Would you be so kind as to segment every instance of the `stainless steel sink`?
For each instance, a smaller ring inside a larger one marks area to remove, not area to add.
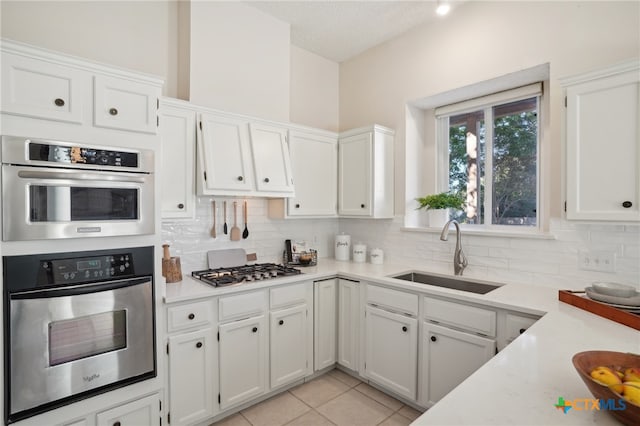
[[[431,275],[419,272],[409,272],[390,277],[393,278],[411,282],[424,284],[480,294],[485,294],[500,287],[499,285],[495,285],[459,279],[460,278],[450,278]]]

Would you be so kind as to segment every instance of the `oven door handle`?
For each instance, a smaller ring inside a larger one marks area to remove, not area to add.
[[[95,283],[91,283],[69,286],[27,291],[10,293],[10,299],[14,300],[19,299],[39,299],[57,297],[72,296],[113,290],[147,283],[152,284],[152,276],[147,277]]]
[[[86,181],[100,181],[119,182],[144,183],[146,179],[142,176],[129,176],[120,174],[108,173],[94,173],[73,171],[73,172],[46,171],[34,170],[20,170],[18,173],[18,177],[28,179],[48,179],[63,180]]]

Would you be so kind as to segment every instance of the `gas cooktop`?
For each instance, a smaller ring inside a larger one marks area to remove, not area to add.
[[[239,283],[256,281],[301,274],[301,270],[294,268],[279,264],[269,263],[258,264],[210,269],[192,272],[193,277],[207,284],[214,286],[225,286]]]

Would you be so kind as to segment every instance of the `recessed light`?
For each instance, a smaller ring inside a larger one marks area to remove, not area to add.
[[[442,16],[443,16],[449,13],[450,9],[450,5],[446,2],[442,2],[438,1],[436,11],[437,15]]]

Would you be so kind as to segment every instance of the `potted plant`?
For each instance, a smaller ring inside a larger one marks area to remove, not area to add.
[[[428,225],[431,227],[440,227],[445,224],[449,217],[449,209],[455,209],[459,210],[464,209],[465,200],[461,193],[443,192],[437,194],[427,195],[423,197],[419,197],[415,199],[419,204],[418,209],[425,209],[428,213]]]

